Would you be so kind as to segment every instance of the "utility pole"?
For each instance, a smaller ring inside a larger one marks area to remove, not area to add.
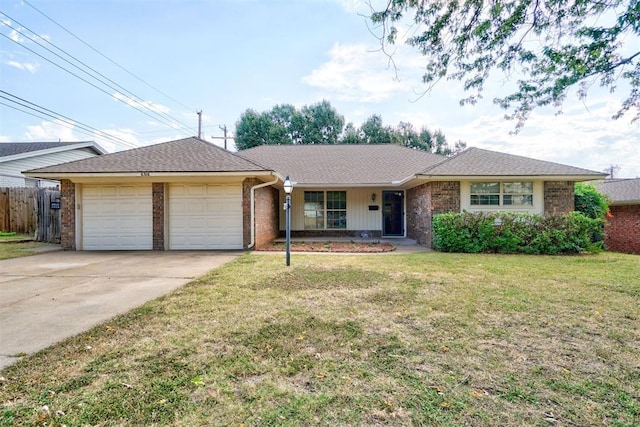
[[[610,176],[609,179],[615,179],[614,174],[618,172],[619,167],[620,166],[611,164],[609,167],[604,170],[604,172],[605,172]]]
[[[227,128],[226,124],[222,126],[219,126],[220,129],[223,130],[224,134],[224,148],[226,151],[227,147]]]
[[[198,136],[199,140],[201,138],[202,120],[202,110],[198,111],[197,110],[198,120]]]

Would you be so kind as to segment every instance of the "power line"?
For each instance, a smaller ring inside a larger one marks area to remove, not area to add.
[[[93,127],[72,119],[66,116],[17,96],[2,90],[0,90],[0,98],[1,98],[20,106],[39,113],[41,115],[36,115],[27,111],[18,108],[14,106],[3,103],[3,105],[28,114],[47,120],[43,115],[60,121],[71,128],[77,128],[94,135],[126,146],[130,148],[136,147],[137,146],[123,139],[109,134]]]
[[[23,36],[27,37],[36,44],[50,53],[102,84],[119,93],[126,92],[132,96],[124,96],[139,105],[143,108],[152,112],[156,117],[152,116],[143,110],[133,105],[118,97],[114,97],[119,101],[155,120],[159,120],[165,125],[175,129],[173,123],[167,122],[165,116],[172,121],[178,123],[188,130],[189,126],[177,119],[165,113],[157,111],[147,106],[145,101],[139,97],[70,54],[45,39],[29,28],[14,19],[5,13],[0,11],[0,13],[16,23],[36,36],[95,73],[117,86],[115,87],[98,78],[40,43],[22,32],[21,29],[15,28],[10,24],[5,22],[5,25]],[[4,34],[1,35],[10,40],[38,56],[88,84],[113,98],[113,94],[99,87],[57,63]],[[188,131],[183,133],[191,135]]]
[[[186,109],[187,110],[191,111],[194,109],[187,106],[155,87],[122,66],[83,40],[66,28],[27,1],[28,0],[23,0],[23,2],[67,33],[93,51],[105,59],[142,83],[148,87]]]

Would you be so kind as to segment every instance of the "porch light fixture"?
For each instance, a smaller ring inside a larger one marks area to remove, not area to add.
[[[371,201],[374,202],[375,202],[376,198],[376,193],[372,193],[371,197]]]
[[[293,184],[292,184],[289,176],[287,175],[284,181],[283,185],[286,196],[285,197],[284,209],[286,212],[286,265],[289,266],[290,264],[290,228],[291,194],[293,190]]]

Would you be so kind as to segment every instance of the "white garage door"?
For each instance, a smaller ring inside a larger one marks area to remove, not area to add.
[[[243,229],[242,188],[241,184],[222,185],[200,184],[171,184],[169,192],[169,249],[176,250],[243,249]]]
[[[152,192],[151,185],[85,185],[82,189],[82,249],[87,250],[151,250],[153,245],[152,234]]]

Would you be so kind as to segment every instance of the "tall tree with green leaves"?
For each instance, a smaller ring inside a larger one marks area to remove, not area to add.
[[[236,149],[241,150],[261,145],[316,144],[333,144],[338,143],[344,127],[344,118],[331,105],[328,101],[323,101],[316,104],[305,106],[298,110],[292,105],[288,104],[275,105],[271,110],[259,113],[252,109],[247,109],[240,117],[236,123]]]
[[[274,143],[273,136],[270,132],[273,124],[268,115],[264,113],[259,113],[252,109],[247,109],[240,117],[236,124],[236,132],[235,145],[238,150],[242,150],[261,145]]]
[[[343,130],[345,121],[343,115],[342,117],[328,101],[324,100],[320,102],[309,106],[303,106],[300,113],[304,120],[304,131],[300,143],[305,144],[335,144],[339,142],[338,139]]]
[[[460,80],[471,95],[461,100],[461,104],[475,104],[481,96],[491,72],[500,71],[509,76],[519,76],[515,91],[494,99],[495,103],[508,111],[507,118],[516,120],[516,131],[522,128],[530,114],[536,107],[551,106],[560,109],[570,89],[576,87],[579,98],[584,99],[592,86],[599,85],[613,91],[623,81],[630,87],[613,119],[619,118],[630,111],[635,122],[640,116],[640,0],[559,0],[551,1],[529,0],[432,0],[428,1],[408,0],[389,0],[386,7],[371,14],[370,19],[382,32],[380,36],[383,50],[398,41],[405,32],[398,29],[408,22],[415,26],[406,42],[425,56],[426,65],[423,79],[428,91],[443,78]]]

